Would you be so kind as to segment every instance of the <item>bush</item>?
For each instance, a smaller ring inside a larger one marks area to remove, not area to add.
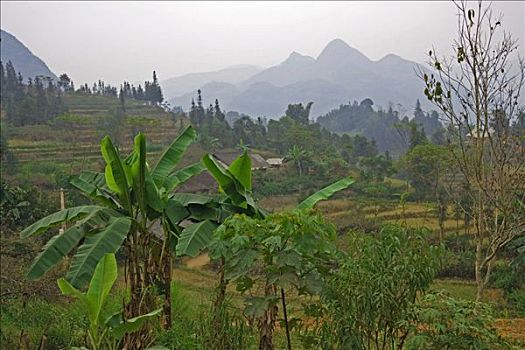
[[[352,189],[357,193],[369,198],[394,199],[400,193],[400,189],[387,182],[378,182],[358,181],[353,185]]]
[[[437,350],[444,349],[487,350],[510,349],[510,345],[498,335],[492,326],[494,322],[492,310],[488,304],[459,300],[449,297],[442,293],[430,293],[425,296],[415,309],[417,320],[413,327],[416,334],[407,340],[407,349],[419,349]]]
[[[155,344],[165,346],[169,349],[221,350],[225,349],[234,350],[243,350],[255,347],[256,339],[252,330],[247,326],[244,318],[237,313],[235,309],[226,304],[220,312],[220,316],[218,319],[220,322],[220,334],[216,334],[212,331],[217,328],[217,324],[213,324],[214,320],[211,311],[211,307],[208,303],[196,304],[195,300],[191,300],[181,293],[181,291],[175,283],[172,289],[172,304],[173,320],[172,327],[168,330],[160,332]]]
[[[45,301],[38,298],[32,298],[28,300],[21,299],[16,299],[4,300],[1,305],[1,327],[0,348],[5,349],[16,349],[19,343],[20,337],[25,338],[31,349],[37,349],[44,335],[46,339],[45,344],[45,349],[62,349],[83,343],[83,329],[85,329],[87,322],[82,316],[77,305],[73,304],[69,305],[62,305]]]
[[[326,307],[325,321],[312,333],[306,335],[307,345],[313,348],[332,349],[374,349],[378,348],[391,349],[400,349],[409,331],[409,325],[413,318],[412,309],[418,295],[426,291],[433,279],[438,267],[441,249],[427,244],[421,231],[407,230],[393,226],[386,226],[377,237],[369,236],[355,233],[351,233],[348,255],[342,260],[341,265],[333,274],[328,282],[322,299]]]
[[[475,279],[475,252],[471,244],[470,238],[466,235],[451,235],[445,237],[444,242],[443,242],[447,251],[443,266],[438,274],[438,278],[452,278]]]

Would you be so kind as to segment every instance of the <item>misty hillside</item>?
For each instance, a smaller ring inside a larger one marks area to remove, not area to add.
[[[24,79],[41,75],[51,77],[56,80],[57,77],[49,68],[43,60],[36,56],[22,43],[13,35],[1,29],[0,34],[0,59],[5,64],[10,61],[12,62],[16,71],[21,73]]]
[[[280,117],[289,103],[313,101],[312,116],[316,117],[350,101],[371,98],[375,104],[386,108],[390,104],[400,104],[407,108],[412,108],[418,97],[424,102],[423,85],[416,76],[414,70],[418,63],[406,60],[396,55],[390,54],[377,61],[372,61],[363,54],[340,39],[329,42],[316,59],[293,51],[288,58],[280,64],[260,71],[244,80],[236,83],[231,81],[224,84],[215,79],[213,83],[203,82],[200,86],[186,84],[180,79],[177,90],[186,92],[175,96],[165,89],[165,95],[172,105],[177,105],[187,109],[197,88],[201,88],[205,104],[211,103],[215,98],[219,98],[223,107],[229,110],[234,110],[254,116]]]
[[[216,71],[188,74],[168,79],[161,82],[161,86],[165,95],[169,98],[176,96],[180,96],[204,87],[205,84],[212,82],[218,82],[231,84],[235,84],[247,79],[262,70],[261,68],[253,65],[236,65]]]

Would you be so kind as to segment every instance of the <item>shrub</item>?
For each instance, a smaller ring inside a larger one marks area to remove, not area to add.
[[[351,233],[348,255],[342,260],[341,265],[333,274],[329,280],[322,298],[326,306],[326,319],[309,339],[309,346],[316,348],[331,349],[401,349],[409,332],[409,325],[413,318],[412,309],[418,295],[425,292],[433,279],[438,267],[441,249],[427,244],[421,231],[407,230],[393,226],[386,226],[377,237],[363,235],[356,233]]]
[[[162,345],[174,350],[183,349],[208,350],[220,350],[224,349],[235,350],[242,350],[254,348],[256,343],[256,339],[252,330],[246,323],[243,317],[234,309],[227,304],[220,311],[220,317],[215,319],[210,311],[211,306],[208,303],[198,304],[181,294],[181,290],[174,284],[172,289],[173,309],[173,322],[172,327],[168,330],[160,332],[155,344]],[[213,324],[214,320],[219,320],[220,335],[214,332],[216,328],[217,324]]]
[[[416,334],[407,341],[407,349],[420,349],[437,350],[444,349],[487,350],[510,349],[510,345],[498,335],[492,326],[494,322],[492,308],[487,304],[469,301],[456,300],[441,293],[430,293],[425,296],[415,309],[417,321],[414,325],[414,330]]]
[[[443,266],[438,275],[439,278],[452,278],[475,279],[475,250],[471,248],[470,237],[466,235],[445,236],[444,243],[447,251]]]
[[[44,335],[46,339],[46,349],[61,349],[68,348],[74,344],[83,343],[83,334],[82,330],[86,325],[86,320],[82,317],[77,304],[65,305],[45,301],[38,298],[32,298],[28,300],[16,299],[4,300],[1,305],[1,327],[0,348],[5,349],[16,349],[19,343],[20,336],[27,338],[30,348],[37,349]]]

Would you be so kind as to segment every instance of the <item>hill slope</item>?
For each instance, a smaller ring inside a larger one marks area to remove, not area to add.
[[[260,71],[262,68],[250,65],[238,65],[215,71],[200,73],[194,73],[168,79],[160,82],[164,95],[170,98],[187,94],[195,94],[196,90],[211,82],[218,82],[232,84],[236,84],[246,79]],[[182,106],[186,108],[187,104]]]
[[[36,56],[22,43],[13,35],[3,30],[0,30],[0,58],[3,64],[5,64],[10,61],[12,62],[16,71],[21,73],[25,80],[30,77],[33,78],[40,75],[50,77],[57,80],[57,77],[49,68],[43,60]]]

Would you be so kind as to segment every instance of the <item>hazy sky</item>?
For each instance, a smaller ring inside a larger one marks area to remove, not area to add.
[[[115,85],[125,79],[134,82],[150,78],[152,69],[156,69],[161,80],[187,73],[213,70],[237,64],[252,64],[266,67],[281,62],[293,51],[316,57],[330,40],[339,37],[375,61],[391,52],[408,59],[420,62],[425,61],[425,53],[433,46],[448,50],[456,30],[456,10],[452,2],[202,2],[23,2],[1,1],[1,27],[14,35],[46,62],[56,74],[67,72],[76,83],[92,82],[100,78]],[[494,11],[504,13],[503,27],[520,39],[521,52],[525,51],[525,3],[520,1],[498,1],[493,4]]]

